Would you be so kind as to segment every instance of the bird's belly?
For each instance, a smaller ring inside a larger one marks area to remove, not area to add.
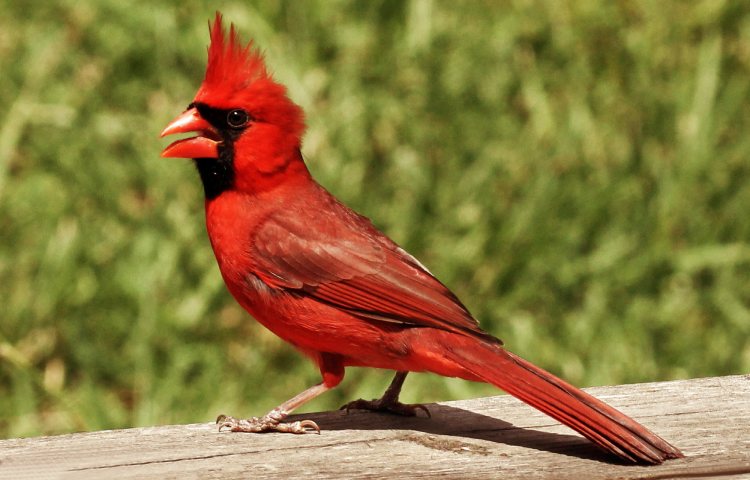
[[[293,292],[276,290],[257,285],[247,288],[247,284],[242,288],[234,288],[230,285],[230,290],[241,305],[259,322],[275,334],[304,352],[323,352],[336,354],[344,357],[346,365],[394,369],[400,369],[411,352],[405,337],[404,327],[386,322],[369,321],[355,316],[345,311]]]

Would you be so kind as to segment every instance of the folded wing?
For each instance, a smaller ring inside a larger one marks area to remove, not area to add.
[[[480,329],[478,323],[459,300],[415,259],[373,227],[370,221],[333,200],[332,205],[340,214],[327,213],[324,217],[315,213],[317,209],[307,209],[305,214],[277,211],[266,219],[255,232],[251,243],[253,257],[257,270],[255,274],[271,287],[296,290],[302,294],[348,312],[365,320],[397,323],[409,327],[431,327],[480,337],[495,342],[499,341]]]

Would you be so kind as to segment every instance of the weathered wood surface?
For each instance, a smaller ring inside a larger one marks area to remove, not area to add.
[[[431,405],[432,418],[403,418],[366,412],[306,414],[323,428],[322,435],[258,434],[219,433],[212,423],[95,432],[58,436],[0,441],[0,479],[73,478],[181,478],[284,478],[306,476],[317,478],[525,478],[584,479],[750,478],[750,375],[680,381],[595,388],[587,390],[637,419],[682,449],[688,458],[670,461],[660,466],[637,466],[618,464],[568,429],[509,396],[501,396]]]

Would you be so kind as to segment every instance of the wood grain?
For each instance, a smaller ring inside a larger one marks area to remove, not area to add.
[[[72,478],[104,478],[108,479],[165,478],[283,478],[296,477],[364,479],[369,478],[523,478],[588,479],[750,478],[750,375],[592,388],[586,390],[627,413],[682,449],[687,457],[657,466],[636,466],[617,463],[570,430],[508,395],[431,405],[432,418],[403,418],[365,412],[332,412],[303,415],[318,422],[323,430],[322,435],[258,434],[219,433],[213,423],[143,428],[0,441],[0,479]]]

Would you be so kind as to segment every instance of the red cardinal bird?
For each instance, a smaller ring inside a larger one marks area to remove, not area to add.
[[[420,406],[402,405],[397,399],[407,371],[424,371],[495,385],[575,430],[605,450],[629,461],[652,463],[683,456],[679,450],[617,410],[504,349],[500,340],[483,331],[464,305],[418,261],[373,226],[370,221],[342,204],[312,178],[299,151],[304,128],[303,111],[287,97],[285,88],[274,81],[265,68],[262,56],[250,44],[242,45],[233,25],[226,36],[219,13],[213,23],[205,78],[191,105],[164,129],[161,136],[194,131],[199,135],[174,142],[161,153],[163,157],[193,158],[204,186],[207,230],[222,275],[231,294],[259,322],[316,362],[323,380],[263,416],[243,420],[220,416],[221,427],[247,432],[276,431],[300,433],[319,430],[313,421],[283,422],[294,409],[341,383],[346,366],[362,366],[396,370],[396,377],[381,400],[352,402],[346,408],[364,408],[413,415]]]

